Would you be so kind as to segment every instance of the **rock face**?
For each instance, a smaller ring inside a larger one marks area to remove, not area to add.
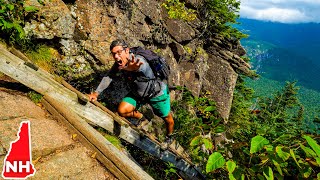
[[[104,65],[109,65],[113,63],[109,50],[109,46],[112,40],[119,38],[126,40],[130,46],[142,46],[154,50],[165,57],[168,61],[172,70],[170,81],[176,85],[185,86],[197,97],[202,91],[207,91],[211,92],[211,98],[217,102],[219,112],[224,119],[228,118],[233,96],[233,92],[237,78],[239,73],[250,74],[250,66],[239,57],[245,54],[245,52],[238,42],[232,42],[218,36],[211,39],[204,40],[199,38],[199,31],[201,27],[199,20],[188,22],[182,20],[170,19],[166,11],[159,1],[154,0],[114,1],[109,0],[99,1],[79,0],[75,1],[71,1],[66,5],[63,1],[59,0],[44,1],[44,5],[37,4],[36,0],[30,0],[29,4],[35,5],[41,9],[39,13],[39,18],[29,22],[25,28],[33,38],[42,39],[54,39],[59,42],[58,47],[63,56],[61,61],[70,66],[76,64],[83,68],[78,71],[84,74],[93,72]],[[199,0],[188,0],[186,3],[190,6],[196,7],[202,2]]]
[[[69,39],[73,38],[76,20],[71,16],[71,14],[69,10],[62,0],[54,0],[46,1],[44,5],[41,5],[37,0],[31,0],[26,3],[28,5],[34,6],[40,9],[38,13],[38,19],[32,21],[26,25],[25,29],[28,33],[36,38],[43,39],[52,39],[56,37]]]

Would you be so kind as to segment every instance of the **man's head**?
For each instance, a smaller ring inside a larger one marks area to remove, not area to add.
[[[113,57],[118,64],[119,65],[119,69],[122,69],[126,67],[129,60],[130,49],[129,48],[127,44],[124,40],[120,39],[117,39],[113,41],[110,46],[110,50]]]

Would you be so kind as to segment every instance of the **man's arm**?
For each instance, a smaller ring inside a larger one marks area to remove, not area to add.
[[[88,95],[90,101],[96,101],[100,93],[106,89],[110,84],[112,81],[112,79],[108,76],[104,77],[103,78],[95,91]]]
[[[118,67],[117,63],[116,64],[115,62],[109,71],[107,75],[108,76],[103,77],[103,78],[95,91],[90,93],[89,95],[88,93],[89,101],[93,101],[97,100],[98,97],[100,93],[106,89],[110,84],[112,80],[113,77],[116,76],[116,75],[118,71]]]
[[[112,81],[112,79],[108,76],[104,77],[103,78],[95,91],[96,92],[99,94],[107,88],[108,88],[108,87]]]
[[[139,71],[141,66],[142,64],[143,66],[143,62],[140,61],[141,57],[143,56],[140,56],[140,58],[135,58],[135,55],[131,53],[129,57],[129,61],[127,67],[126,66],[125,70],[130,71]],[[139,55],[137,56],[139,57]]]

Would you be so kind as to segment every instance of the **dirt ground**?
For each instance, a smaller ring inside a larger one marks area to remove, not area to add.
[[[32,158],[36,171],[35,175],[30,179],[117,179],[108,171],[109,170],[96,160],[93,155],[94,153],[75,140],[65,127],[60,124],[49,115],[43,108],[41,104],[36,104],[27,97],[27,93],[30,89],[8,77],[0,73],[0,169],[2,173],[4,159],[9,149],[11,142],[16,140],[20,122],[25,121],[30,121],[31,136]]]

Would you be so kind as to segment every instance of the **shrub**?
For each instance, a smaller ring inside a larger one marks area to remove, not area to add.
[[[11,44],[17,44],[15,43],[21,44],[25,43],[26,39],[26,36],[24,31],[23,28],[25,20],[28,14],[31,14],[38,11],[38,9],[32,6],[28,6],[24,7],[24,3],[26,3],[22,0],[18,0],[13,2],[10,1],[0,0],[0,25],[1,31],[0,33],[5,39],[7,41]]]

